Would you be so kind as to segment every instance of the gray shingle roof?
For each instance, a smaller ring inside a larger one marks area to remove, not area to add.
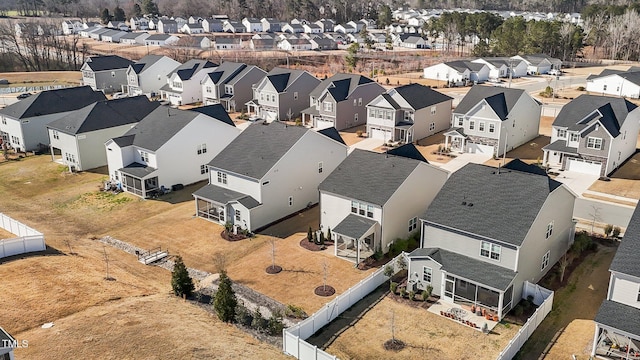
[[[421,84],[407,84],[393,89],[408,102],[415,111],[426,107],[432,106],[447,101],[454,99],[447,95],[441,93]]]
[[[208,74],[208,77],[216,84],[225,84],[242,71],[247,65],[243,63],[229,62],[224,62],[216,68],[216,70]]]
[[[319,190],[378,205],[383,206],[421,162],[417,160],[393,155],[378,153],[359,149],[355,149],[319,186]],[[429,179],[424,179],[424,185],[428,186]]]
[[[150,102],[146,96],[142,95],[141,96],[111,100],[100,101],[73,112],[59,119],[50,122],[47,127],[69,134],[77,134],[130,124],[137,123],[160,105],[158,102]]]
[[[120,69],[125,69],[129,67],[129,65],[133,64],[134,62],[116,55],[108,55],[104,56],[93,56],[88,58],[86,62],[87,66],[94,71],[102,71]]]
[[[349,214],[346,218],[341,221],[332,231],[334,233],[357,239],[361,237],[377,223],[375,220],[370,219],[360,216],[353,214]]]
[[[301,70],[282,68],[276,67],[267,74],[267,78],[272,84],[278,93],[282,93],[301,75],[306,71]],[[316,79],[318,82],[320,81]]]
[[[428,208],[423,219],[429,222],[518,246],[522,244],[532,224],[550,193],[562,184],[545,176],[507,169],[502,169],[498,174],[498,169],[484,165],[468,164],[452,174]]]
[[[566,144],[566,140],[559,139],[561,140],[556,140],[556,141],[543,147],[543,150],[553,151],[557,151],[566,153],[570,153],[577,154],[577,148],[569,147]]]
[[[330,127],[324,129],[318,130],[318,133],[322,134],[342,144],[346,145],[346,144],[341,136],[335,127]]]
[[[148,37],[144,40],[151,41],[164,41],[170,38],[173,35],[163,34],[153,34]]]
[[[131,66],[136,74],[140,74],[146,70],[147,70],[153,65],[164,57],[165,56],[159,55],[147,55],[141,59]]]
[[[233,201],[241,202],[243,205],[249,209],[253,208],[259,205],[259,202],[248,195],[218,186],[212,184],[208,184],[193,193],[194,196],[210,200],[222,204],[226,204]]]
[[[94,91],[88,86],[81,87],[76,87],[45,91],[31,96],[23,100],[19,101],[0,110],[0,114],[16,119],[21,119],[76,110],[95,102],[107,99],[102,92]]]
[[[427,159],[426,159],[412,143],[410,143],[394,148],[386,151],[386,153],[390,155],[394,155],[416,160],[428,163]]]
[[[636,308],[609,300],[605,300],[602,304],[595,318],[595,322],[601,324],[638,336],[640,336],[640,309]]]
[[[355,74],[338,73],[328,78],[323,80],[311,91],[310,96],[318,98],[327,88],[337,102],[344,101],[358,86],[374,82],[371,79],[361,75]],[[381,92],[384,90],[380,86]]]
[[[158,169],[136,162],[134,162],[118,170],[119,171],[137,178],[143,178],[154,173]]]
[[[636,207],[626,230],[622,241],[610,266],[611,271],[623,273],[640,278],[640,261],[637,260],[640,258],[640,206],[636,206]]]
[[[610,134],[615,137],[619,134],[619,130],[626,119],[629,112],[638,106],[622,98],[604,96],[590,95],[583,94],[573,100],[564,106],[557,116],[553,123],[553,126],[564,127],[570,130],[579,131],[592,125],[596,118],[602,123]],[[592,117],[587,121],[581,121],[588,118],[590,116]],[[594,115],[595,111],[599,112]]]
[[[149,34],[146,32],[129,32],[131,33],[127,33],[120,38],[121,40],[128,39],[135,39],[142,35]],[[150,56],[157,56],[161,57],[162,56],[156,55],[147,55]],[[140,62],[139,60],[138,63]]]
[[[173,72],[169,74],[170,78],[175,72],[181,80],[189,80],[197,72],[202,69],[216,67],[217,65],[207,60],[192,59],[177,67]]]
[[[499,115],[502,120],[505,120],[507,115],[509,114],[520,97],[524,94],[524,90],[520,89],[494,87],[475,85],[468,92],[460,102],[453,112],[457,114],[464,114],[469,111],[481,101],[486,100],[495,112]]]
[[[465,278],[474,282],[488,286],[498,290],[505,291],[513,281],[517,273],[509,269],[486,262],[452,252],[437,248],[418,248],[409,254],[409,258],[430,258],[442,265],[442,269],[449,273]]]

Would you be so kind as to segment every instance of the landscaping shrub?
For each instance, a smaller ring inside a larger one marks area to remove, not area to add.
[[[430,293],[425,290],[423,290],[421,294],[422,298],[423,301],[427,301],[429,298],[430,297]]]
[[[379,260],[383,258],[384,255],[381,249],[377,249],[374,253],[373,257],[374,257],[375,260]]]
[[[193,281],[189,275],[186,267],[181,257],[179,254],[176,258],[173,269],[171,283],[173,291],[176,296],[183,297],[189,297],[194,293],[195,287]]]
[[[280,313],[276,312],[274,312],[268,321],[266,330],[269,335],[273,336],[277,335],[281,335],[284,328],[284,325],[282,321],[282,317]]]
[[[427,298],[431,297],[433,289],[433,286],[429,285],[428,285],[426,289],[423,293],[423,297],[425,296],[424,292],[426,292],[426,298]]]
[[[311,227],[309,225],[307,236],[308,241],[311,242],[313,241],[313,232]]]
[[[514,315],[518,317],[522,316],[524,312],[524,310],[522,306],[518,304],[514,309]]]
[[[231,281],[228,277],[225,271],[220,271],[220,278],[218,288],[213,300],[213,306],[219,318],[224,322],[233,322],[235,319],[235,312],[237,305],[237,301],[234,290],[233,292]]]
[[[387,264],[384,269],[384,275],[388,277],[389,277],[393,276],[394,272],[394,270],[392,266],[388,264]]]
[[[268,325],[268,320],[267,320],[263,318],[261,313],[260,313],[259,309],[256,308],[255,312],[254,310],[253,318],[251,323],[251,327],[256,330],[261,331],[263,331]]]
[[[295,305],[289,304],[288,304],[286,309],[285,310],[285,315],[291,317],[302,319],[306,318],[307,316],[306,312],[300,307]]]
[[[614,238],[618,238],[621,232],[621,231],[620,227],[616,226],[615,226],[612,231],[612,237]]]
[[[400,291],[400,294],[403,298],[407,296],[407,291],[405,287],[402,287]]]
[[[613,225],[609,224],[606,224],[604,228],[604,235],[608,238],[611,234],[613,231]]]
[[[409,299],[413,301],[414,299],[415,301],[415,291],[412,290],[408,292]]]
[[[397,289],[398,283],[391,281],[390,284],[390,291],[394,294],[395,294]]]
[[[252,314],[248,311],[248,309],[241,305],[236,306],[236,314],[235,319],[236,323],[240,324],[247,327],[250,327],[252,322],[253,318]]]
[[[583,86],[578,86],[577,89],[579,91],[586,91],[586,88]]]
[[[594,245],[593,241],[587,233],[583,231],[577,234],[574,242],[571,249],[574,253],[578,255],[585,251],[589,249],[593,249]]]

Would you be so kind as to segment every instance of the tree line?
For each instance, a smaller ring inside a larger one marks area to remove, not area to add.
[[[623,6],[607,5],[593,5],[588,7],[583,11],[585,40],[586,44],[590,46],[592,51],[591,56],[596,57],[617,60],[635,61],[640,60],[640,37],[637,35],[640,31],[640,3],[631,3],[633,4]]]

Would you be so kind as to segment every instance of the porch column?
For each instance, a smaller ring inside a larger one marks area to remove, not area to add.
[[[450,135],[446,135],[445,138],[445,149],[448,148],[449,136]]]
[[[54,150],[54,148],[51,144],[50,146],[51,160],[53,162],[55,161]]]
[[[596,328],[594,333],[593,348],[592,346],[591,356],[595,356],[600,336],[599,335],[602,330],[598,324],[596,322]]]
[[[504,296],[504,292],[500,292],[499,298],[498,309],[498,315],[499,319],[502,319],[503,315],[503,308]]]
[[[356,260],[356,264],[359,264],[360,262],[360,239],[354,239],[356,243],[356,255],[357,253]]]
[[[542,164],[547,166],[548,160],[549,151],[543,151],[543,160]]]
[[[199,212],[198,199],[196,196],[195,200],[196,216],[197,217],[199,217]]]

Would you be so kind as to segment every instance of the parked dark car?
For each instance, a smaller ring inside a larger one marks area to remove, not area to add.
[[[25,99],[31,96],[31,93],[23,93],[19,95],[18,94],[17,99],[21,100],[24,99]]]

